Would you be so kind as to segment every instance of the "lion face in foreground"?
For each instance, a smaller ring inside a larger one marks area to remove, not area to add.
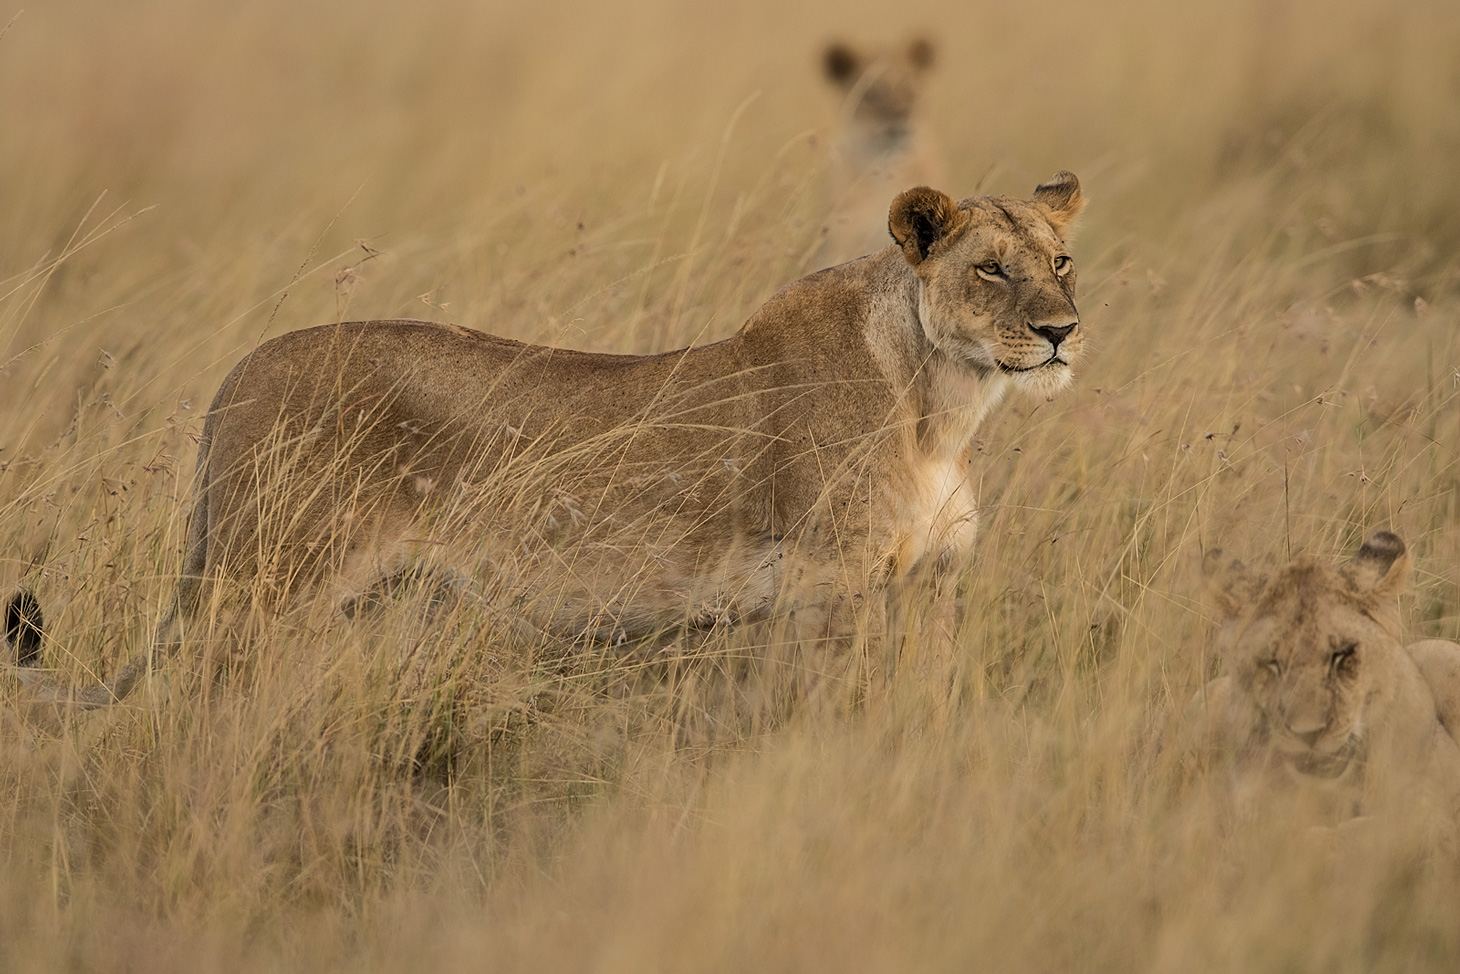
[[[912,190],[900,197],[888,227],[923,284],[929,338],[938,348],[976,373],[1009,377],[1019,389],[1038,395],[1050,395],[1070,383],[1071,365],[1081,351],[1084,339],[1074,301],[1077,274],[1065,240],[1072,217],[1081,204],[1078,183],[1066,172],[1039,187],[1029,202],[1002,197],[972,198],[954,207],[950,199],[926,190]]]
[[[1305,557],[1268,576],[1255,573],[1214,551],[1203,562],[1222,621],[1217,650],[1229,674],[1208,684],[1189,709],[1188,718],[1204,718],[1218,745],[1234,751],[1247,764],[1285,772],[1292,780],[1353,784],[1353,811],[1364,811],[1401,793],[1411,805],[1426,790],[1451,810],[1460,791],[1460,755],[1436,708],[1448,689],[1431,683],[1431,672],[1448,681],[1442,667],[1460,657],[1429,643],[1440,667],[1420,666],[1400,641],[1395,600],[1408,576],[1409,560],[1402,540],[1383,530],[1372,535],[1349,561],[1334,568]]]

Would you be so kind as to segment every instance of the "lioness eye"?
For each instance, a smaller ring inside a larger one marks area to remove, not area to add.
[[[987,261],[980,264],[976,265],[976,271],[982,276],[986,278],[997,278],[1003,276],[1003,267],[996,261]]]
[[[1072,268],[1073,263],[1071,258],[1065,255],[1059,255],[1054,258],[1053,265],[1057,274],[1062,275]]]
[[[1281,662],[1275,658],[1265,660],[1261,663],[1262,667],[1275,676],[1281,675]]]
[[[1329,659],[1334,670],[1344,672],[1352,669],[1355,664],[1355,652],[1357,647],[1356,643],[1349,643],[1334,652]]]

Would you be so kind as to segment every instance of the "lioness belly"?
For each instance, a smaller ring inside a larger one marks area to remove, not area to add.
[[[667,552],[657,557],[641,557],[636,553],[608,556],[591,552],[579,554],[572,565],[556,566],[540,562],[542,584],[532,586],[539,593],[550,593],[551,604],[545,604],[534,614],[539,624],[563,634],[588,632],[612,639],[638,637],[669,626],[703,629],[764,616],[781,597],[784,579],[782,554],[773,547],[745,543],[717,556],[685,550]]]
[[[587,633],[608,641],[635,638],[669,627],[707,628],[765,616],[787,593],[783,547],[769,540],[633,545],[628,537],[610,541],[585,523],[579,537],[547,536],[518,528],[475,543],[439,540],[439,525],[415,522],[395,524],[395,530],[361,546],[330,587],[336,602],[349,603],[387,578],[430,574],[437,566],[454,575],[464,571],[482,581],[477,590],[489,603],[512,606],[534,626],[563,636]]]

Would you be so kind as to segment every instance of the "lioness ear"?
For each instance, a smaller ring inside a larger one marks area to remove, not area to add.
[[[930,40],[924,37],[916,37],[909,42],[906,51],[907,57],[912,66],[921,71],[930,68],[936,59],[936,48]]]
[[[960,210],[954,200],[946,194],[923,185],[903,192],[892,203],[889,213],[888,231],[902,249],[909,264],[915,266],[921,263],[935,246],[963,227],[969,219],[968,214]]]
[[[827,77],[830,81],[845,86],[851,84],[860,73],[864,64],[864,58],[846,43],[837,42],[828,45],[823,54],[823,66]]]
[[[1387,531],[1379,531],[1372,534],[1353,557],[1339,570],[1359,591],[1388,599],[1398,594],[1406,583],[1410,567],[1410,560],[1404,542],[1396,535]]]
[[[1035,188],[1031,201],[1042,206],[1051,225],[1060,236],[1068,238],[1076,219],[1083,210],[1086,202],[1075,174],[1062,170]]]
[[[1226,557],[1220,549],[1211,549],[1204,555],[1202,565],[1202,573],[1206,581],[1208,599],[1220,612],[1224,620],[1236,618],[1249,605],[1255,602],[1265,580],[1265,576],[1254,574],[1239,559]]]

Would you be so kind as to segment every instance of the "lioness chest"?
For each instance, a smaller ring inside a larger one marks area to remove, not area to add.
[[[961,457],[917,457],[909,463],[892,501],[893,513],[893,560],[896,571],[902,572],[933,563],[946,564],[971,552],[977,528],[977,503],[967,477],[967,462]]]

